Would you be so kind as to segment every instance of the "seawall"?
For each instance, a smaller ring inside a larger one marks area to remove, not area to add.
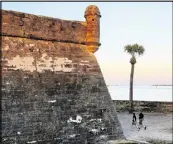
[[[142,110],[144,112],[150,112],[165,113],[172,113],[173,111],[173,102],[167,102],[151,101],[133,101],[134,106],[134,110],[137,111]],[[130,107],[130,102],[127,100],[113,100],[114,105],[115,103],[116,109],[119,113],[120,112],[128,111]]]

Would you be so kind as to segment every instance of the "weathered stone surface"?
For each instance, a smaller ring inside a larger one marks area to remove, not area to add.
[[[98,46],[101,44],[99,43],[100,37],[100,17],[101,17],[99,9],[95,5],[91,5],[86,8],[85,15],[84,15],[86,19],[87,23],[86,28],[86,43],[88,47],[89,51],[94,52],[98,50]]]
[[[49,27],[45,39],[32,38],[20,36],[17,32],[13,33],[13,28],[2,37],[2,126],[2,139],[4,144],[14,144],[12,143],[22,144],[26,143],[51,144],[55,143],[62,144],[68,143],[73,144],[90,144],[105,143],[111,139],[119,139],[124,138],[121,126],[116,115],[116,111],[111,99],[99,66],[93,52],[89,50],[87,44],[80,44],[80,40],[78,38],[78,33],[82,33],[86,36],[84,31],[80,29],[81,25],[79,27],[80,31],[77,33],[77,37],[69,38],[66,33],[59,35],[65,36],[67,40],[74,40],[78,43],[70,42],[55,41],[49,39],[49,30],[53,30]],[[7,16],[3,23],[9,23],[12,19],[16,18],[14,23],[19,26],[20,20],[15,17],[23,16],[22,13],[10,12],[5,11],[4,15],[10,13],[13,18]],[[34,33],[34,36],[41,37],[40,33],[35,32],[28,20],[24,33]],[[40,21],[42,18],[30,15],[28,17],[33,20],[34,19],[40,28]],[[73,32],[70,25],[68,24],[72,22],[65,22],[64,25],[66,30]],[[47,22],[52,22],[55,20],[49,18]],[[23,14],[26,18],[28,14]],[[46,22],[43,18],[43,23],[47,23]],[[14,33],[15,37],[11,35]]]
[[[9,11],[2,10],[2,34],[5,35],[15,36],[29,38],[42,39],[56,41],[60,41],[78,43],[85,43],[86,29],[86,22],[74,21],[70,21],[53,18],[46,17],[33,15],[17,12]]]
[[[171,102],[167,102],[151,101],[135,101],[133,102],[134,108],[134,110],[137,111],[142,110],[144,112],[152,112],[167,113],[172,113],[173,111],[173,103]],[[129,111],[130,109],[130,102],[127,100],[117,100],[112,102],[115,104],[116,108],[116,110],[121,112],[125,111]]]

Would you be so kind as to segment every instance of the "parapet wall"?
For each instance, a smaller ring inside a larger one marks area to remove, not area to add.
[[[120,139],[124,138],[121,126],[118,119],[114,105],[112,101],[99,66],[93,53],[98,49],[99,35],[98,20],[95,24],[90,23],[88,27],[85,22],[66,21],[57,19],[35,16],[16,12],[2,11],[2,70],[2,144],[23,144],[27,143],[46,144],[52,144],[56,143],[61,144],[89,144],[105,143],[111,139]],[[96,20],[95,10],[95,6],[90,6],[89,10]],[[90,22],[94,22],[91,16],[90,18]],[[98,12],[98,7],[96,10]]]
[[[41,40],[46,40],[60,42],[68,42],[72,43],[85,44],[86,38],[86,22],[74,21],[70,21],[53,18],[28,14],[23,13],[19,12],[8,11],[2,10],[2,27],[3,27],[2,31],[2,35],[24,38],[36,39]]]

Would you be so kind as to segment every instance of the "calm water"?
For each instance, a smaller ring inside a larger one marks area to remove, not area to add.
[[[140,86],[134,86],[133,93],[133,98],[134,100],[149,101],[172,101],[172,86]],[[113,100],[129,100],[129,86],[108,86],[108,89]]]

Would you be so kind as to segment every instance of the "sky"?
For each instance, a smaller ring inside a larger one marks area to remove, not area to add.
[[[137,63],[135,64],[134,77],[134,85],[142,85],[165,84],[172,84],[172,2],[2,2],[2,9],[6,10],[10,10],[22,12],[31,14],[40,15],[69,20],[85,21],[84,14],[86,8],[90,5],[94,5],[98,6],[102,16],[100,20],[100,41],[101,45],[95,55],[99,64],[104,77],[105,81],[107,85],[129,85],[130,77],[131,65],[129,62],[131,56],[124,51],[124,46],[128,44],[132,44],[137,43],[145,48],[145,52],[143,56],[137,57]]]

